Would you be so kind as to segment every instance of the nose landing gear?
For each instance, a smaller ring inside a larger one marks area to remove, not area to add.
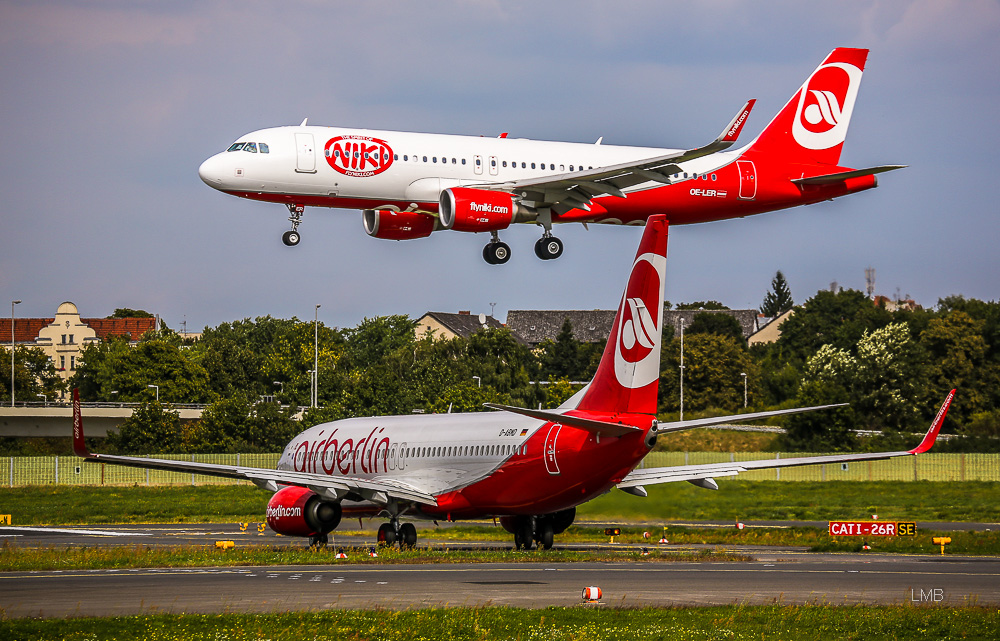
[[[282,242],[287,246],[296,246],[300,241],[300,235],[297,230],[301,223],[304,210],[304,205],[287,205],[290,215],[289,220],[292,225],[292,229],[285,232],[282,236]]]
[[[417,540],[417,533],[414,525],[408,522],[400,524],[396,518],[391,521],[380,525],[377,534],[377,540],[379,545],[386,546],[391,546],[398,543],[401,549],[410,548],[415,547]]]

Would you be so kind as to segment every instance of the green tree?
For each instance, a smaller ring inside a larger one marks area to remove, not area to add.
[[[765,316],[770,317],[776,317],[792,308],[794,302],[787,282],[782,272],[778,269],[771,283],[771,289],[765,296],[759,311]]]
[[[188,359],[179,346],[154,336],[143,340],[133,348],[125,338],[113,337],[99,343],[86,346],[82,351],[80,364],[70,382],[70,387],[79,387],[82,399],[90,401],[111,401],[142,402],[153,398],[157,392],[150,385],[158,386],[159,400],[163,402],[182,403],[205,403],[215,397],[208,384],[208,374],[204,368]]]
[[[555,341],[545,341],[541,346],[542,353],[540,357],[543,376],[562,378],[573,380],[581,373],[581,343],[574,337],[572,324],[569,318],[565,318]]]
[[[154,318],[154,315],[144,310],[138,310],[127,308],[116,308],[112,314],[107,317],[111,319],[134,318]]]
[[[962,425],[974,414],[991,409],[989,402],[991,390],[997,383],[997,365],[987,360],[988,345],[983,337],[984,321],[975,320],[967,313],[955,310],[931,320],[925,330],[921,333],[919,341],[927,356],[924,392],[925,396],[920,403],[928,413],[938,406],[948,391],[954,387],[958,390],[947,418],[946,426]]]
[[[747,351],[741,343],[731,337],[712,334],[697,334],[684,339],[684,380],[685,410],[696,411],[717,408],[734,412],[743,407],[743,373],[747,373],[748,395],[751,402],[755,402],[759,374]],[[659,393],[659,408],[661,412],[675,412],[679,410],[680,360],[680,341],[677,337],[662,351]]]
[[[685,335],[691,335],[704,333],[730,337],[742,344],[744,339],[741,325],[738,320],[729,314],[712,312],[703,312],[694,315],[690,328],[685,331]]]
[[[892,314],[875,306],[863,293],[855,290],[844,290],[839,292],[819,291],[782,324],[779,342],[784,352],[793,363],[803,363],[825,344],[849,350],[853,349],[866,330],[872,331],[888,324],[893,320]]]
[[[280,451],[302,427],[289,416],[294,408],[282,409],[277,402],[256,402],[244,393],[218,400],[205,409],[201,419],[183,427],[181,441],[182,451],[194,453],[241,452],[267,452]]]
[[[181,425],[178,413],[155,401],[147,401],[135,408],[132,415],[123,421],[117,432],[109,432],[104,444],[108,450],[121,454],[138,455],[160,453],[180,452],[180,437]]]
[[[675,310],[726,310],[730,308],[717,301],[711,300],[709,301],[700,301],[689,303],[681,303],[676,305]]]
[[[53,400],[66,389],[66,385],[56,370],[52,362],[39,347],[17,346],[14,351],[14,376],[15,400],[19,402],[40,402],[39,394],[45,394],[49,400]],[[11,390],[11,360],[9,350],[0,350],[0,401],[6,400],[9,405]]]

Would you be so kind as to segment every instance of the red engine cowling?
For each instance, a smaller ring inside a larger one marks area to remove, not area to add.
[[[507,228],[513,220],[516,207],[511,193],[458,187],[446,189],[440,194],[439,209],[441,223],[444,228],[459,231],[472,232],[495,231]]]
[[[436,219],[430,215],[412,212],[398,212],[390,210],[364,210],[363,215],[363,222],[366,233],[370,236],[382,239],[404,240],[428,237],[435,229]]]
[[[266,513],[266,519],[269,527],[278,534],[294,536],[310,536],[329,533],[340,523],[342,511],[339,503],[323,500],[320,496],[305,488],[290,486],[277,491],[268,502]]]

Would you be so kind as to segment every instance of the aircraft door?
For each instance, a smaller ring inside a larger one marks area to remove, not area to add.
[[[556,445],[557,439],[562,427],[562,424],[553,424],[549,430],[544,443],[544,449],[543,456],[547,472],[551,475],[559,475],[560,473],[556,458]]]
[[[316,173],[315,147],[313,134],[309,133],[296,133],[295,138],[297,153],[297,159],[296,172],[303,173]]]
[[[753,200],[756,195],[757,185],[756,170],[753,162],[748,160],[738,160],[737,165],[740,179],[739,198],[745,200]]]
[[[478,155],[474,155],[474,170],[475,174],[480,175],[483,173],[483,161],[482,156]]]
[[[489,171],[490,175],[494,175],[494,176],[498,175],[498,161],[496,156],[489,156]]]

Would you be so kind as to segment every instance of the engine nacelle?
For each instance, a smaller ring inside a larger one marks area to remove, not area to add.
[[[510,193],[495,191],[459,187],[442,190],[439,202],[440,221],[444,228],[457,231],[472,232],[496,231],[507,228],[513,220],[517,206]]]
[[[272,530],[282,535],[299,536],[310,536],[329,533],[340,524],[342,511],[339,503],[323,500],[320,496],[308,489],[290,485],[273,494],[267,505],[266,518],[268,525]]]
[[[400,212],[389,210],[364,210],[363,215],[363,222],[366,233],[370,236],[381,239],[400,240],[406,240],[427,237],[434,231],[437,220],[432,216],[425,214],[413,212]]]

